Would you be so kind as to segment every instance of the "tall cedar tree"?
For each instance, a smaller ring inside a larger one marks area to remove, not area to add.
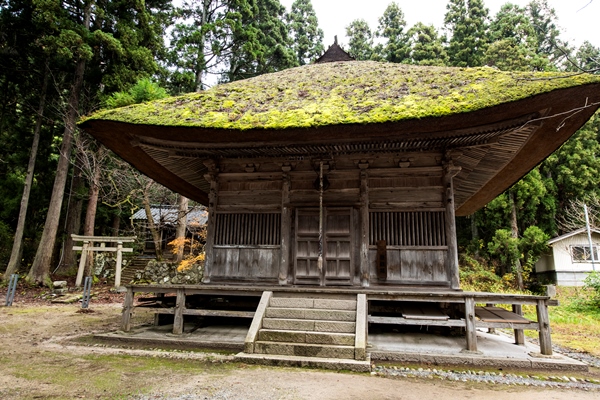
[[[305,65],[310,63],[323,54],[324,50],[323,41],[324,34],[322,29],[319,28],[317,16],[310,0],[295,0],[287,17],[288,25],[293,48],[299,65]]]
[[[408,37],[410,49],[409,60],[411,64],[430,66],[443,66],[448,64],[448,56],[446,51],[436,29],[433,25],[425,25],[420,22],[409,29],[408,33]]]
[[[489,10],[485,8],[483,0],[450,0],[447,6],[447,12],[444,19],[445,29],[451,34],[448,44],[448,54],[450,58],[450,64],[454,66],[465,67],[475,67],[483,65],[483,58],[489,41],[487,35],[487,28],[489,16]]]
[[[487,49],[485,54],[484,63],[489,66],[494,66],[502,70],[533,70],[532,61],[535,55],[536,39],[535,32],[527,13],[526,9],[512,4],[508,3],[503,5],[490,24],[490,38],[492,42]]]
[[[255,28],[243,26],[242,22],[243,16],[252,15],[253,0],[185,0],[176,11],[179,21],[174,27],[171,33],[171,49],[168,54],[168,64],[172,69],[170,76],[170,85],[175,93],[180,93],[200,91],[206,88],[207,84],[214,84],[223,67],[231,56],[234,38],[244,38],[246,47],[254,48],[258,46],[256,35],[243,32]]]
[[[535,41],[535,58],[532,63],[536,70],[542,71],[556,68],[564,58],[564,51],[567,47],[565,43],[559,38],[560,32],[558,25],[558,19],[554,10],[548,4],[547,0],[534,0],[527,5],[527,9],[531,23],[534,29]]]
[[[373,41],[373,34],[367,22],[363,19],[358,19],[351,22],[346,28],[346,36],[349,38],[348,51],[356,60],[370,60],[374,54]]]
[[[47,30],[47,26],[34,18],[34,7],[30,1],[6,1],[0,11],[0,265],[8,265],[4,275],[8,277],[17,270],[23,258],[30,259],[33,248],[45,214],[48,198],[45,193],[49,191],[56,165],[51,143],[53,135],[59,133],[51,126],[44,124],[50,108],[56,106],[59,99],[58,94],[50,83],[48,67],[50,57],[35,40]],[[34,169],[37,161],[38,168]]]
[[[27,279],[36,284],[47,283],[58,230],[64,190],[68,173],[76,122],[82,112],[87,112],[97,107],[105,92],[118,89],[141,76],[158,71],[153,56],[162,49],[160,18],[154,18],[155,14],[162,17],[162,11],[170,7],[170,2],[163,0],[152,0],[145,2],[111,1],[97,0],[83,3],[61,2],[36,2],[35,16],[48,25],[48,32],[37,40],[40,45],[50,50],[64,66],[75,65],[74,70],[66,70],[67,81],[71,83],[68,88],[68,99],[63,116],[64,128],[55,180],[47,216],[39,246]]]
[[[299,65],[293,52],[288,29],[285,22],[286,10],[278,0],[252,0],[251,12],[242,15],[242,25],[246,29],[234,34],[232,50],[228,70],[222,76],[221,81],[232,81],[252,77],[293,67]]]
[[[396,2],[391,2],[384,12],[383,16],[379,20],[379,24],[377,32],[377,36],[385,39],[381,47],[381,55],[383,59],[389,62],[398,63],[408,62],[410,55],[410,46],[408,40],[406,29],[406,23],[403,11]]]

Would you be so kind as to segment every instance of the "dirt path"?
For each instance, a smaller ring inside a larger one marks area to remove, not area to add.
[[[555,390],[420,379],[393,379],[361,374],[339,373],[300,369],[257,367],[231,362],[229,356],[203,353],[169,352],[146,349],[99,347],[90,341],[79,343],[64,341],[92,332],[116,329],[119,325],[121,304],[93,305],[93,313],[79,313],[78,306],[17,305],[9,308],[0,307],[0,399],[71,399],[75,398],[122,399],[329,399],[399,399],[413,400],[466,398],[479,399],[566,399],[573,400],[598,399],[598,392],[587,392],[579,390]],[[144,317],[137,316],[135,321],[143,321]]]

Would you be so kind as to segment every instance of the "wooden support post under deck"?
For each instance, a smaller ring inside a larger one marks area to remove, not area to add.
[[[131,328],[131,318],[132,314],[133,306],[134,295],[132,287],[128,287],[125,295],[123,311],[122,318],[121,330],[125,332],[129,332]]]
[[[155,313],[154,316],[154,326],[159,326],[160,320],[160,315],[159,313]],[[162,304],[165,294],[163,293],[156,293],[156,296]]]
[[[183,313],[185,306],[185,294],[184,289],[178,289],[177,292],[176,303],[174,311],[173,334],[183,334]]]
[[[289,174],[284,172],[282,179],[282,205],[281,212],[281,262],[278,280],[280,285],[286,285],[288,281],[288,277],[290,261],[290,251],[291,229],[291,219],[289,202],[290,202],[289,196],[290,186],[291,186]]]
[[[210,182],[210,186],[208,210],[207,233],[205,248],[205,263],[202,281],[204,283],[210,283],[211,270],[214,260],[214,253],[213,249],[215,237],[216,219],[216,212],[218,200],[218,182],[216,173],[205,174],[205,178]]]
[[[466,350],[474,352],[478,351],[477,350],[477,335],[475,325],[475,302],[473,297],[465,297],[465,320],[466,336],[467,346]]]
[[[358,165],[361,168],[360,173],[360,222],[360,274],[362,286],[367,288],[369,285],[369,276],[370,272],[369,263],[369,200],[368,170],[367,172],[368,163],[362,163]]]
[[[525,343],[524,330],[522,329],[514,329],[515,344],[520,345],[524,345]],[[522,316],[522,305],[518,304],[513,304],[512,307],[512,312],[516,314]]]
[[[454,166],[452,162],[448,162],[445,166],[444,171],[444,176],[443,180],[445,192],[445,204],[446,208],[445,213],[447,249],[447,274],[451,289],[457,290],[460,288],[458,255],[457,238],[455,211],[454,190],[453,185],[453,177],[460,172],[460,168]]]
[[[539,337],[540,351],[542,355],[552,355],[551,332],[549,322],[548,308],[545,300],[537,300],[537,316],[539,328]]]

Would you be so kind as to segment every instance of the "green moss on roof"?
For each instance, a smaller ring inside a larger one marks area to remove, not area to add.
[[[364,124],[443,116],[477,110],[551,91],[600,81],[600,77],[586,74],[576,74],[565,77],[564,73],[505,72],[490,68],[467,68],[427,67],[375,62],[354,61],[311,65],[295,68],[250,79],[217,86],[205,91],[116,109],[97,112],[84,120],[104,120],[164,126],[181,126],[243,130],[256,128],[269,129],[280,129],[343,124]]]

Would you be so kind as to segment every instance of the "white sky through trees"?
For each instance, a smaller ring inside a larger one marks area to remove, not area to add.
[[[332,44],[336,34],[340,43],[347,44],[347,40],[345,36],[345,27],[352,21],[356,19],[365,19],[373,31],[378,27],[378,20],[392,0],[311,0],[317,16],[319,23],[325,34],[324,41],[325,48]],[[600,18],[600,0],[548,0],[548,4],[555,10],[558,18],[558,24],[561,29],[561,39],[568,41],[570,45],[578,47],[586,40],[590,41],[595,47],[600,47],[600,39],[598,19]],[[440,31],[442,26],[448,0],[395,0],[404,13],[408,29],[418,22],[435,25]],[[531,0],[484,0],[486,6],[490,11],[490,17],[494,16],[503,4],[510,2],[523,7],[528,4]],[[279,0],[289,11],[294,0]]]

